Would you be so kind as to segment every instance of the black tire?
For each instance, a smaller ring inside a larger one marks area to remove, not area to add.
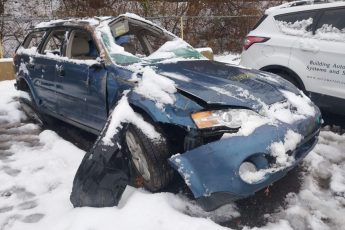
[[[132,173],[135,178],[136,179],[140,178],[143,182],[143,186],[148,190],[154,192],[162,189],[166,187],[171,181],[173,177],[173,170],[168,164],[167,160],[171,154],[169,146],[167,140],[162,132],[157,131],[157,128],[154,129],[161,134],[162,138],[159,140],[153,140],[146,136],[140,129],[135,126],[130,124],[127,129],[125,135],[124,141],[130,160]],[[142,150],[142,154],[147,164],[147,169],[149,173],[149,178],[143,173],[139,170],[135,163],[134,154],[132,153],[130,145],[127,138],[131,134],[136,143]]]

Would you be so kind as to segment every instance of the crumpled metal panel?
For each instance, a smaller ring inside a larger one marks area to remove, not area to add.
[[[91,150],[86,153],[82,161],[74,178],[72,192],[70,198],[70,200],[74,207],[82,207],[86,206],[93,207],[110,207],[118,205],[122,195],[129,181],[129,173],[128,160],[125,154],[121,148],[121,144],[125,127],[119,128],[117,133],[112,139],[114,145],[112,146],[104,145],[102,140],[108,129],[112,116],[109,116],[108,120],[101,133]]]

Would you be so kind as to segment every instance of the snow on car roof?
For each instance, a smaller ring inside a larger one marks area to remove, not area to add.
[[[93,18],[77,18],[61,19],[53,20],[46,22],[42,22],[36,25],[35,28],[44,28],[53,26],[57,25],[72,24],[89,24],[95,26],[99,24],[100,20],[99,18],[95,17]]]
[[[305,0],[301,0],[299,1],[294,1],[286,3],[283,4],[278,6],[272,7],[266,10],[264,14],[277,14],[293,12],[316,9],[329,8],[334,7],[345,6],[345,1],[341,1],[327,2],[323,1]]]

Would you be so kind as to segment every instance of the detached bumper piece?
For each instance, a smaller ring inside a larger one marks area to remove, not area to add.
[[[70,200],[74,207],[82,207],[86,206],[91,207],[112,207],[118,205],[125,188],[129,181],[128,171],[128,163],[120,147],[115,143],[121,143],[124,131],[124,129],[118,130],[117,134],[112,139],[114,146],[108,146],[104,145],[102,139],[107,131],[112,116],[110,116],[101,134],[90,151],[86,153],[82,161],[74,178],[72,192],[70,198]]]

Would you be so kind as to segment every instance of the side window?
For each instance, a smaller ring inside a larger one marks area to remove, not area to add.
[[[341,9],[329,10],[325,12],[324,13],[320,19],[316,28],[316,31],[320,29],[325,31],[326,32],[332,32],[332,28],[333,30],[335,29],[339,31],[339,30],[345,33],[345,8],[343,9]]]
[[[69,40],[66,51],[66,55],[67,57],[72,59],[87,60],[93,60],[100,56],[99,55],[96,45],[93,40],[90,34],[91,33],[85,32],[87,31],[73,30],[69,38]]]
[[[304,34],[312,31],[315,20],[317,13],[316,11],[309,11],[305,12],[301,12],[289,14],[287,14],[275,16],[275,20],[277,21],[278,25],[283,33],[294,35],[304,35]]]
[[[63,52],[63,47],[65,39],[65,35],[66,31],[62,30],[56,30],[51,32],[44,45],[41,52],[42,54],[46,54],[48,55],[50,54],[62,56]]]
[[[28,35],[28,36],[23,45],[24,48],[27,49],[37,49],[41,42],[44,35],[45,35],[45,31],[42,31],[38,32],[34,32]]]

